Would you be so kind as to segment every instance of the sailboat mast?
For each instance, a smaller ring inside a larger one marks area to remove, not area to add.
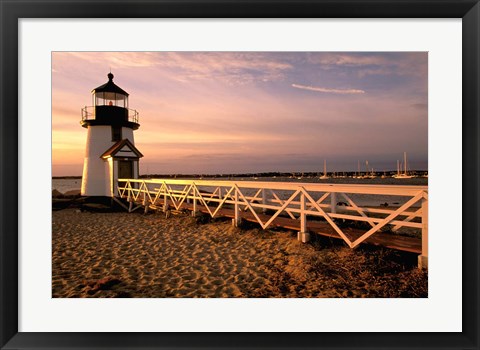
[[[406,176],[407,173],[407,155],[405,151],[404,153],[404,172]]]

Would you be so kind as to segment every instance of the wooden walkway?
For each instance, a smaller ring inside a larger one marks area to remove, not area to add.
[[[421,238],[417,238],[398,235],[393,233],[377,232],[376,234],[369,237],[363,244],[365,243],[418,254],[422,254],[422,243]],[[307,230],[312,233],[344,241],[339,235],[328,223],[320,221],[309,220],[307,223]],[[292,219],[288,217],[278,216],[269,227],[275,227],[298,231],[300,230],[300,221]],[[354,240],[361,236],[365,232],[354,228],[345,227],[341,229],[349,239]],[[233,209],[221,207],[215,217],[223,217],[234,218],[235,214]],[[251,222],[258,224],[257,219],[250,211],[246,211],[241,214],[242,219]],[[193,204],[183,203],[178,210],[184,210],[193,211]],[[163,202],[161,198],[158,201],[160,205],[154,206],[150,206],[151,209],[158,210],[163,210]],[[260,219],[265,222],[271,217],[265,214],[257,213]],[[197,211],[205,214],[209,214],[208,210],[202,206],[198,206]],[[141,201],[136,201],[138,206],[143,206]],[[210,207],[210,210],[214,211],[215,208]]]

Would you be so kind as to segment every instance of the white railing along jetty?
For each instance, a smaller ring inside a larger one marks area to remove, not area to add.
[[[311,183],[211,180],[185,179],[118,179],[118,196],[130,202],[129,212],[134,210],[133,204],[139,201],[146,211],[150,208],[162,208],[165,212],[171,208],[176,210],[189,209],[194,216],[200,211],[207,213],[212,217],[221,216],[232,216],[233,225],[238,225],[242,219],[258,222],[263,229],[276,224],[286,216],[297,223],[299,240],[306,243],[310,237],[309,229],[319,223],[319,219],[323,218],[328,225],[350,248],[354,248],[388,225],[393,232],[405,226],[421,233],[421,255],[419,255],[419,267],[428,267],[428,186],[372,185]],[[390,197],[395,201],[401,196],[404,200],[395,207],[387,206],[361,204],[358,199],[361,195],[379,196],[383,199]],[[338,224],[339,220],[366,222],[369,228],[359,234],[353,235]],[[357,204],[352,198],[357,198]]]

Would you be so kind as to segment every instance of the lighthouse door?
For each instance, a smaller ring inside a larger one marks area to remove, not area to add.
[[[129,179],[133,178],[133,161],[118,160],[118,178],[120,179],[122,178]],[[123,182],[118,184],[122,187],[126,184]]]

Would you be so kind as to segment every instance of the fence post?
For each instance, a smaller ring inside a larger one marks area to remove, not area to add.
[[[310,235],[307,231],[306,224],[306,216],[305,211],[306,207],[305,202],[305,195],[303,191],[301,192],[300,203],[300,230],[297,234],[297,239],[302,242],[305,243],[309,241],[310,239]]]
[[[167,193],[166,189],[164,189],[165,193],[164,191],[164,199],[163,208],[163,212],[166,213],[168,209],[167,197]]]
[[[192,196],[193,206],[192,215],[194,218],[197,214],[197,201],[195,197],[196,197],[195,188],[192,187]]]
[[[232,220],[232,224],[236,227],[238,227],[240,223],[241,218],[240,216],[240,212],[239,199],[238,190],[239,189],[235,188],[235,194],[234,199],[235,197],[234,210],[234,219]]]
[[[129,182],[127,182],[126,181],[125,186],[127,193],[127,200],[129,203],[129,207],[128,212],[131,213],[133,208],[133,199],[131,195],[132,190],[130,184],[129,186]],[[128,185],[128,189],[127,187]]]
[[[147,201],[147,196],[146,192],[143,192],[143,197],[144,213],[147,214],[148,212],[148,208],[149,206],[147,202],[148,200]]]
[[[332,192],[330,193],[331,201],[331,213],[335,214],[336,213],[337,203],[337,196],[336,192]]]
[[[262,200],[262,204],[264,207],[267,203],[267,198],[265,189],[263,189],[261,190]],[[265,214],[266,214],[267,210],[267,208],[263,207],[262,208],[262,213]]]
[[[422,254],[418,256],[418,267],[421,269],[428,269],[428,198],[422,198],[421,204],[422,208]]]

